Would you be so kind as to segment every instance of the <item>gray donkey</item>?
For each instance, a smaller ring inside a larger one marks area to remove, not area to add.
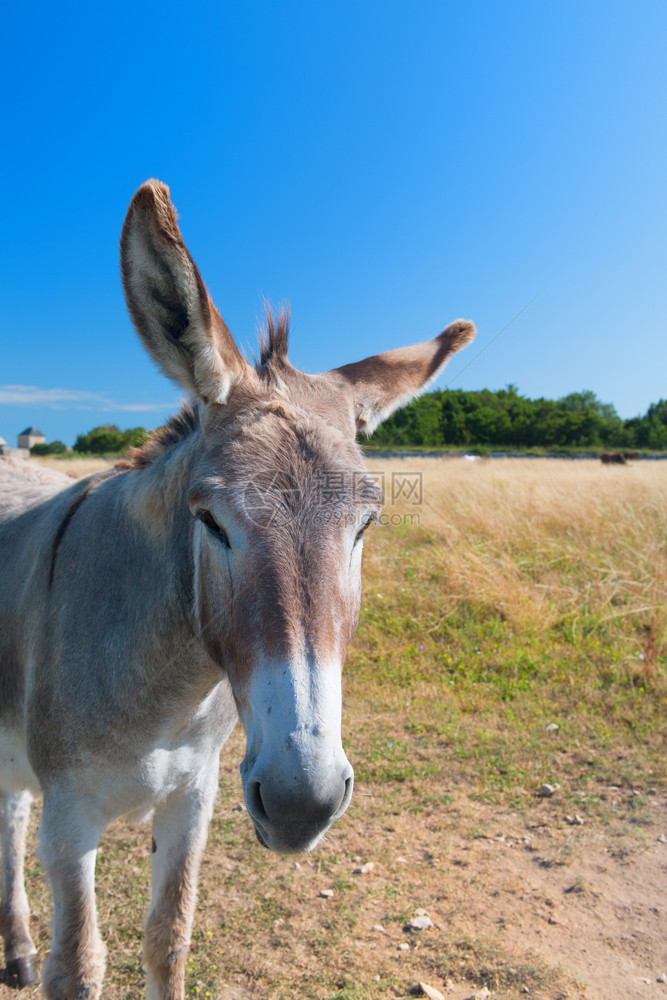
[[[93,1000],[100,995],[106,956],[96,923],[94,875],[98,839],[109,822],[121,815],[153,816],[152,895],[145,923],[144,961],[151,1000],[182,999],[199,866],[217,787],[219,752],[240,716],[248,738],[241,771],[246,806],[260,844],[282,854],[310,850],[350,803],[354,775],[341,744],[341,669],[360,608],[360,571],[363,533],[381,512],[382,492],[365,470],[355,435],[368,432],[430,384],[451,355],[474,337],[473,324],[458,320],[433,340],[311,376],[294,369],[287,358],[287,319],[270,319],[255,366],[240,354],[183,241],[167,186],[151,180],[136,191],[120,237],[122,278],[129,311],[145,347],[164,373],[186,391],[192,403],[118,468],[75,482],[21,462],[0,458],[0,772],[3,864],[1,925],[8,974],[20,987],[39,980],[22,872],[31,797],[44,796],[38,854],[50,878],[53,900],[52,945],[43,970],[43,994],[51,1000]]]

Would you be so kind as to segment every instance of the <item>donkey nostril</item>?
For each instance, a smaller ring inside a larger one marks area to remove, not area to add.
[[[349,775],[345,780],[344,792],[334,816],[335,819],[339,818],[345,811],[351,799],[354,779],[352,775]]]
[[[257,819],[268,820],[268,814],[266,810],[261,796],[260,785],[260,781],[252,781],[247,791],[248,802],[251,812]]]

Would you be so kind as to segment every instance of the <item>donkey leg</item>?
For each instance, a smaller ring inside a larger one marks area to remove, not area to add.
[[[29,907],[24,885],[24,865],[25,843],[32,797],[29,791],[5,792],[0,794],[0,820],[2,847],[2,863],[0,923],[5,945],[5,978],[11,984],[16,984],[20,988],[37,983],[39,978],[35,947],[29,932]]]
[[[92,821],[72,796],[50,795],[46,791],[40,831],[40,857],[49,874],[53,899],[53,921],[51,950],[43,969],[43,991],[47,1000],[96,1000],[100,993],[105,967],[105,948],[98,933],[95,900],[94,878],[97,847],[103,826]]]
[[[144,964],[148,977],[148,1000],[182,1000],[184,993],[184,979],[191,929],[194,915],[199,867],[206,840],[217,784],[217,760],[212,766],[212,774],[206,790],[189,788],[174,793],[155,812],[153,823],[153,843],[151,904],[145,923]]]

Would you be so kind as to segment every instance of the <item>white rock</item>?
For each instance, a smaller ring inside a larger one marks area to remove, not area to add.
[[[417,908],[414,912],[414,916],[428,916],[428,912],[423,908]]]
[[[429,998],[429,1000],[444,1000],[444,995],[437,989],[423,982],[419,982],[419,986],[425,996]]]
[[[557,732],[559,729],[559,725],[556,723],[551,722],[553,723],[549,723],[546,727],[546,732],[551,734]]]
[[[487,987],[482,987],[481,989],[473,994],[471,1000],[488,1000],[489,997],[491,997],[491,993]]]
[[[408,926],[410,929],[418,931],[429,929],[434,926],[430,918],[426,915],[418,915],[412,919]]]
[[[387,934],[387,931],[381,926],[383,925],[376,924],[371,926],[371,930],[377,933]]]
[[[656,981],[660,983],[666,983],[667,985],[667,975],[663,974],[657,976]]]
[[[663,834],[662,833],[657,836],[657,841],[661,843],[667,843],[667,837]]]
[[[397,950],[401,951],[405,951],[409,950],[409,945],[406,943],[401,943],[397,945]]]
[[[558,789],[559,785],[552,785],[548,783],[543,783],[540,787],[538,793],[538,797],[552,797]]]
[[[319,896],[325,898],[330,898],[334,896],[334,891],[331,889],[323,889],[319,891]]]
[[[356,868],[353,870],[353,874],[360,874],[362,875],[367,874],[373,870],[375,866],[373,862],[367,862]]]

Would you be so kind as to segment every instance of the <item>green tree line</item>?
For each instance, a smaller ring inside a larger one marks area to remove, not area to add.
[[[645,415],[625,420],[621,419],[612,404],[600,402],[592,391],[574,392],[558,400],[530,399],[521,395],[513,384],[502,390],[438,390],[425,394],[394,414],[377,429],[370,441],[371,445],[393,448],[412,447],[442,448],[551,449],[667,450],[667,400],[663,399],[649,406]],[[122,431],[115,425],[108,424],[96,427],[76,438],[73,451],[80,454],[119,455],[144,443],[148,432],[140,427]],[[33,447],[32,454],[58,454],[66,451],[66,446],[59,441]]]
[[[667,450],[667,400],[663,399],[649,407],[645,415],[625,420],[621,419],[611,404],[601,402],[592,391],[574,392],[558,400],[530,399],[519,394],[515,385],[509,385],[503,390],[491,391],[438,390],[425,394],[394,414],[377,429],[369,442],[373,445],[392,447],[445,447],[510,449],[552,449]]]
[[[146,439],[148,433],[144,428],[138,427],[121,431],[116,425],[106,424],[94,428],[87,433],[77,437],[73,447],[73,452],[80,454],[105,455],[120,455],[125,453],[129,448],[141,446]],[[66,452],[67,448],[63,442],[57,440],[46,444],[36,444],[31,449],[32,455],[59,454]]]

